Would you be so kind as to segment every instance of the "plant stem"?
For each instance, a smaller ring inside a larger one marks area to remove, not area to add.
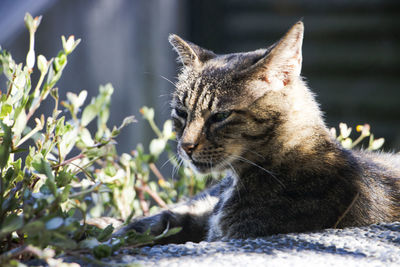
[[[12,80],[10,81],[10,85],[7,92],[6,97],[7,100],[9,96],[10,96],[14,82],[14,81],[16,77],[16,76],[15,72],[14,72]]]
[[[32,131],[27,134],[21,139],[20,140],[16,146],[17,147],[19,147],[21,145],[32,136],[39,131],[43,129],[43,126],[41,125],[36,125],[36,126]]]
[[[156,176],[159,179],[157,180],[161,180],[165,181],[165,179],[158,169],[154,163],[150,163],[149,166],[152,171]]]
[[[365,137],[366,136],[361,134],[356,140],[352,143],[351,148],[353,148],[361,142]]]
[[[155,123],[154,120],[148,120],[151,127],[156,134],[159,138],[163,138],[163,135]]]
[[[44,80],[45,76],[48,73],[46,72],[43,71],[43,73],[42,71],[38,82],[33,92],[33,96],[36,97],[40,96],[39,95],[39,90]]]
[[[42,95],[39,100],[35,105],[35,106],[30,109],[27,115],[26,120],[27,121],[29,121],[30,118],[34,113],[40,105],[40,104],[43,100]]]
[[[143,190],[147,193],[156,201],[159,206],[163,208],[167,208],[167,204],[160,198],[156,192],[152,191],[148,185],[145,185],[143,188]]]
[[[3,213],[2,209],[4,198],[4,189],[3,174],[3,170],[4,169],[0,168],[0,215],[4,214]],[[3,216],[1,216],[0,219],[0,228],[1,228],[3,221]]]
[[[134,187],[138,195],[140,205],[144,216],[148,216],[149,214],[149,210],[147,202],[146,203],[144,195],[143,193],[144,189],[137,186]]]
[[[69,195],[69,198],[75,198],[85,194],[90,193],[97,190],[101,184],[102,183],[99,183],[95,185],[89,189],[78,192],[74,194]]]
[[[80,153],[80,154],[67,160],[66,160],[59,164],[53,167],[53,168],[57,168],[61,166],[63,166],[69,164],[74,161],[78,159],[80,159],[84,157],[85,155],[82,153]]]
[[[69,163],[72,165],[76,167],[81,171],[89,178],[93,181],[97,180],[87,171],[82,167],[81,167],[78,165],[73,163]],[[78,174],[79,172],[77,171],[74,175]]]

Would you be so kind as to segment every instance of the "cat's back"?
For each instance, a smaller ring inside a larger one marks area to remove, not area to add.
[[[357,165],[358,170],[349,177],[354,182],[358,189],[358,194],[356,195],[354,205],[352,203],[348,216],[346,215],[341,224],[341,227],[355,226],[360,225],[366,225],[374,223],[396,221],[400,221],[400,154],[396,154],[379,152],[373,152],[361,150],[353,150],[352,153],[356,161],[352,163]]]
[[[364,169],[375,172],[379,175],[379,173],[386,177],[390,177],[394,179],[394,181],[400,182],[400,153],[373,152],[365,150],[355,150],[354,153],[358,159],[361,163]]]

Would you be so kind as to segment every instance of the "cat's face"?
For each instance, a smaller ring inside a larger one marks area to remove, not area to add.
[[[262,146],[267,146],[269,141],[273,138],[276,128],[284,117],[284,109],[282,103],[285,93],[283,88],[289,84],[292,79],[298,79],[301,66],[301,46],[303,30],[303,24],[298,22],[273,49],[262,49],[246,53],[241,53],[218,56],[210,51],[201,48],[174,35],[170,36],[170,41],[178,53],[184,66],[178,80],[177,87],[172,100],[172,115],[178,142],[178,154],[199,172],[219,171],[233,167],[235,162],[250,160],[248,155],[255,157],[263,157]]]

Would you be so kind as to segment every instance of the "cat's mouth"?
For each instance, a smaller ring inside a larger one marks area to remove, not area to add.
[[[206,173],[211,171],[211,164],[208,162],[203,162],[192,160],[190,162],[193,168],[202,173]]]
[[[224,171],[229,168],[229,162],[224,158],[224,154],[221,150],[217,151],[215,149],[210,152],[210,149],[206,150],[207,154],[203,151],[198,151],[194,153],[189,154],[179,147],[178,152],[180,157],[186,161],[193,170],[200,173],[205,174],[213,172],[220,172]]]
[[[200,173],[207,174],[205,173],[216,172],[224,171],[227,167],[220,163],[219,164],[214,162],[204,162],[198,161],[191,159],[189,161],[192,168],[193,169]]]

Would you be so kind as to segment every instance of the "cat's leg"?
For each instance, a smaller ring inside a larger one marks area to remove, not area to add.
[[[211,187],[187,202],[179,204],[152,216],[136,219],[126,226],[116,232],[115,235],[122,235],[132,229],[141,233],[149,229],[153,235],[160,235],[167,227],[171,228],[176,227],[182,227],[182,230],[176,234],[165,238],[161,240],[157,243],[183,243],[188,241],[199,242],[206,239],[208,228],[208,222],[216,204],[218,203],[221,193],[232,184],[231,178],[227,177],[217,184]]]

